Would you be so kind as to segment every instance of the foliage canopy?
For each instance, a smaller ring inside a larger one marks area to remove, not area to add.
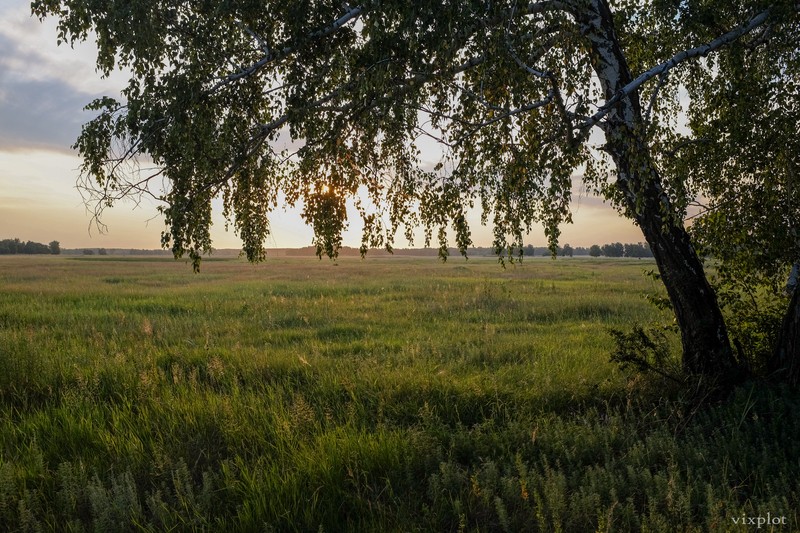
[[[587,183],[614,198],[622,193],[609,185],[588,143],[592,128],[606,129],[614,114],[595,71],[597,60],[586,40],[587,29],[606,6],[604,2],[573,1],[511,2],[370,0],[354,6],[332,2],[183,2],[115,1],[97,5],[81,0],[35,0],[31,6],[37,16],[59,16],[59,41],[72,42],[96,34],[99,69],[106,75],[119,65],[131,71],[123,102],[103,97],[88,106],[101,114],[87,125],[77,143],[100,210],[120,198],[145,192],[166,201],[164,244],[195,258],[210,246],[211,200],[221,194],[250,259],[259,259],[269,230],[268,215],[284,196],[288,204],[302,203],[320,253],[335,254],[346,222],[346,198],[354,198],[365,225],[364,246],[389,246],[399,227],[425,226],[427,243],[435,233],[444,248],[448,224],[454,228],[459,248],[471,244],[465,211],[478,204],[494,226],[496,247],[519,244],[533,222],[542,222],[554,247],[560,223],[568,221],[573,173],[582,172]],[[648,136],[654,148],[666,153],[674,145],[679,85],[700,71],[708,74],[714,63],[683,68],[683,59],[666,64],[682,51],[751,22],[742,35],[764,26],[751,20],[768,13],[770,31],[781,27],[780,12],[793,9],[793,3],[740,1],[729,3],[661,1],[612,3],[614,24],[632,70],[657,79],[645,69],[662,64],[658,81],[629,88],[651,104],[646,109]],[[433,136],[447,150],[435,170],[421,165],[420,138]],[[157,171],[130,174],[128,163],[141,156],[152,158]],[[686,203],[680,180],[669,191],[679,208]],[[767,41],[764,29],[746,42]],[[278,150],[279,141],[291,140],[290,149]]]

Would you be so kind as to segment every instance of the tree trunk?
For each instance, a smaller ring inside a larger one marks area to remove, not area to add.
[[[681,220],[671,215],[672,208],[669,199],[660,186],[660,176],[650,161],[649,150],[644,141],[620,125],[619,131],[609,132],[607,149],[616,163],[618,175],[617,186],[624,195],[627,214],[637,222],[650,246],[672,305],[681,334],[683,353],[683,367],[688,373],[712,378],[724,386],[742,380],[743,371],[733,354],[722,315],[714,292],[705,275],[704,270]]]
[[[768,366],[768,371],[781,381],[785,382],[792,386],[797,386],[800,382],[800,290],[795,288],[778,337],[775,350]]]
[[[605,150],[612,156],[617,168],[617,187],[623,198],[621,202],[629,216],[637,222],[652,250],[673,307],[682,338],[684,368],[689,373],[706,377],[723,387],[739,381],[744,373],[734,356],[717,300],[681,220],[676,219],[669,197],[665,194],[644,133],[646,129],[637,92],[620,99],[623,88],[633,80],[614,29],[612,14],[605,0],[590,0],[590,8],[576,15],[576,19],[589,42],[595,71],[608,101],[617,100],[603,124],[606,137]]]
[[[652,250],[672,305],[681,334],[684,370],[691,374],[713,377],[722,383],[731,383],[741,380],[743,372],[732,351],[723,317],[714,292],[707,280],[703,267],[691,243],[687,232],[679,221],[669,220],[665,225],[658,214],[660,207],[656,191],[647,193],[645,204],[634,216]]]

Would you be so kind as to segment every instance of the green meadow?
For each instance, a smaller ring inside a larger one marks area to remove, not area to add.
[[[646,295],[663,296],[659,285],[642,274],[655,264],[639,260],[534,259],[503,269],[494,260],[380,258],[329,260],[277,257],[257,266],[238,260],[207,260],[197,276],[185,262],[157,258],[69,257],[0,257],[0,531],[565,531],[757,531],[800,531],[800,394],[752,382],[724,401],[690,401],[691,392],[655,376],[639,375],[608,362],[615,345],[608,329],[671,323],[671,317],[647,302]]]

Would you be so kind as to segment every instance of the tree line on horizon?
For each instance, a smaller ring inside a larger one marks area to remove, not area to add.
[[[571,257],[575,256],[650,258],[654,257],[648,243],[625,243],[615,242],[601,245],[595,244],[589,247],[573,247],[568,243],[557,247],[556,256],[565,257]],[[368,251],[368,255],[389,255],[400,256],[404,255],[425,256],[440,256],[440,250],[433,248],[393,248],[390,253],[383,249],[372,249]],[[518,250],[523,257],[546,256],[552,256],[551,248],[529,244]],[[499,252],[493,247],[469,247],[467,251],[467,256],[497,256]],[[286,249],[287,255],[294,256],[316,255],[316,250],[314,246],[306,246],[306,247]],[[361,250],[353,247],[342,246],[337,254],[341,257],[357,256],[361,255]],[[460,251],[456,248],[448,248],[448,255],[459,255]]]
[[[61,250],[59,241],[52,241],[48,244],[44,244],[32,241],[28,241],[24,242],[17,238],[12,239],[6,239],[0,240],[0,255],[14,255],[18,254],[37,255],[35,254],[43,255],[47,254],[56,255],[60,254]]]
[[[57,255],[63,253],[67,254],[100,255],[171,255],[170,251],[166,250],[130,249],[61,249],[59,241],[52,241],[47,245],[31,241],[23,241],[16,238],[0,240],[0,255],[26,254],[30,255],[37,254],[43,255],[48,254]],[[556,255],[563,257],[583,256],[616,258],[620,257],[641,258],[652,258],[653,254],[647,243],[625,243],[615,242],[601,245],[595,244],[589,247],[572,247],[569,243],[557,247]],[[432,248],[414,249],[407,249],[397,248],[392,251],[392,255],[438,255],[438,250]],[[551,255],[551,250],[547,247],[538,247],[528,244],[522,250],[522,255],[530,257]],[[497,254],[493,247],[475,247],[469,249],[470,255],[481,256],[492,256]],[[314,247],[310,246],[293,249],[286,249],[296,253],[289,255],[314,255]],[[358,249],[344,246],[340,251],[340,256],[361,255]],[[379,252],[373,249],[370,253]],[[453,249],[454,255],[458,251]]]
[[[652,251],[647,243],[625,243],[616,242],[600,245],[594,244],[589,247],[573,247],[567,243],[562,246],[558,246],[556,255],[561,256],[569,256],[614,257],[649,258],[653,257]],[[523,250],[525,255],[551,255],[550,249],[545,247],[535,247],[531,245],[527,245]]]

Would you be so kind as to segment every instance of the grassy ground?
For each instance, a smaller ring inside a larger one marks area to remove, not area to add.
[[[660,289],[641,272],[654,266],[645,261],[535,259],[505,270],[490,260],[377,259],[331,262],[281,258],[256,267],[234,260],[205,262],[198,276],[184,263],[161,259],[0,257],[0,531],[151,531],[727,531],[800,529],[800,395],[753,384],[725,403],[687,411],[678,392],[621,371],[607,361],[614,345],[606,329],[669,320],[642,297]]]

